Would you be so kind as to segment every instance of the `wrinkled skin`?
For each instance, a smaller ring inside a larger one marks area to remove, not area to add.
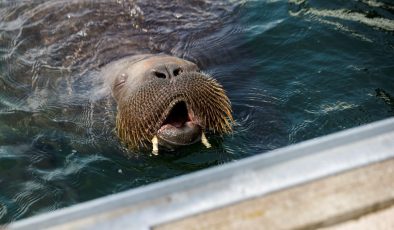
[[[147,54],[127,57],[109,64],[103,68],[103,73],[107,86],[111,89],[112,95],[117,103],[117,133],[121,140],[130,148],[146,147],[153,137],[157,137],[160,145],[170,148],[192,144],[199,141],[206,130],[221,134],[231,132],[231,124],[232,120],[230,103],[220,84],[210,77],[201,73],[197,65],[189,61],[172,56]]]

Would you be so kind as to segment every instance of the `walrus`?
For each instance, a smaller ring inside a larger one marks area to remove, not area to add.
[[[210,145],[204,133],[211,132],[218,134],[229,134],[232,130],[233,119],[230,102],[223,88],[217,81],[207,74],[203,73],[195,63],[173,56],[162,54],[141,54],[123,58],[105,65],[102,69],[102,74],[106,84],[117,104],[116,127],[117,134],[121,141],[130,149],[137,149],[146,148],[151,144],[153,153],[158,154],[159,146],[171,148],[193,144],[200,141],[209,149]]]

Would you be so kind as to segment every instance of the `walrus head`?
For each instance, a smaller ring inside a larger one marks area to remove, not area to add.
[[[117,110],[116,127],[118,136],[129,148],[136,149],[153,144],[153,150],[157,152],[157,144],[169,147],[183,146],[206,140],[204,132],[208,131],[221,134],[230,133],[232,129],[233,117],[232,119],[230,102],[221,85],[214,79],[200,71],[196,64],[176,57],[164,55],[140,55],[120,62],[110,69],[110,73],[113,77],[111,85],[113,96],[117,102]]]

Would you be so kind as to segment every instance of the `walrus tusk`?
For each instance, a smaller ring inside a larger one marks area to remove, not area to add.
[[[202,134],[201,138],[202,144],[204,144],[205,147],[208,148],[212,147],[210,143],[209,144],[208,140],[205,135],[203,131]]]
[[[157,155],[158,155],[159,151],[158,146],[158,140],[157,136],[154,136],[151,141],[152,141],[152,146],[153,144],[152,150],[152,154]]]

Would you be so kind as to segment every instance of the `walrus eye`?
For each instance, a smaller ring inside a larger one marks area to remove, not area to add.
[[[126,81],[128,77],[128,75],[124,73],[123,73],[115,80],[114,85],[114,86],[112,87],[117,88],[121,86],[124,85],[124,84]]]
[[[173,73],[174,76],[177,76],[183,72],[184,71],[180,68],[178,68],[174,70]]]

